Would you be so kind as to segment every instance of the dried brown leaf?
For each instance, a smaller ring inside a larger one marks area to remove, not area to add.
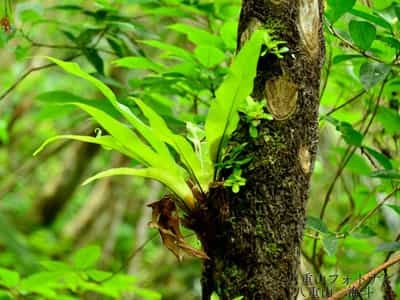
[[[205,252],[191,247],[184,239],[180,229],[180,221],[175,204],[171,196],[165,196],[160,200],[147,205],[152,208],[152,220],[149,225],[153,228],[158,228],[164,246],[172,252],[176,256],[179,261],[181,261],[183,257],[182,251],[191,256],[192,256],[204,259],[209,259]]]

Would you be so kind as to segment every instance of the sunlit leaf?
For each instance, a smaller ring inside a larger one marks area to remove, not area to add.
[[[200,160],[197,156],[194,150],[192,145],[182,136],[173,133],[169,128],[166,123],[164,119],[142,101],[139,99],[134,99],[148,120],[155,133],[158,134],[159,138],[169,144],[179,155],[182,162],[186,167],[188,171],[194,178],[198,180],[202,188],[206,190],[208,189],[208,185],[211,180],[211,176],[212,171],[203,168]]]
[[[166,54],[179,58],[183,60],[194,61],[193,55],[191,53],[184,49],[170,44],[155,40],[142,40],[144,41],[140,41],[145,44],[159,49],[165,51]]]
[[[345,55],[338,55],[333,58],[333,64],[338,64],[345,61],[359,58],[363,58],[364,56],[356,54],[351,54],[353,55],[347,54],[343,54]]]
[[[392,27],[390,23],[388,22],[383,18],[378,15],[365,12],[353,8],[350,12],[351,12],[351,14],[358,17],[373,23],[374,24],[382,27],[390,31],[392,31]]]
[[[71,62],[67,62],[51,57],[47,57],[49,60],[61,67],[67,72],[76,76],[84,79],[91,83],[100,90],[100,91],[105,97],[111,101],[116,101],[116,98],[114,94],[110,88],[108,87],[98,79],[88,74],[88,73],[83,71],[77,63]]]
[[[376,27],[371,24],[367,22],[363,21],[358,21],[352,20],[349,24],[349,31],[353,41],[354,41],[357,46],[364,50],[368,50],[371,46],[376,37]]]
[[[375,177],[385,179],[391,179],[400,180],[400,171],[396,170],[380,170],[373,172],[370,175],[371,177]]]
[[[328,8],[326,14],[326,15],[330,22],[334,23],[335,22],[345,13],[350,11],[356,2],[356,0],[328,0]]]
[[[114,176],[123,175],[132,176],[136,176],[154,179],[164,184],[187,204],[190,208],[194,208],[194,202],[192,193],[190,189],[186,183],[185,179],[175,174],[168,172],[164,169],[152,168],[137,169],[129,168],[114,168],[99,173],[87,179],[83,184],[87,184],[95,180],[107,177]]]
[[[101,249],[100,247],[96,245],[91,245],[93,246],[87,246],[78,250],[74,255],[73,258],[75,268],[79,269],[80,270],[85,270],[89,268],[95,267],[100,258],[101,254]]]
[[[2,268],[0,268],[0,286],[4,286],[8,288],[12,288],[18,285],[19,281],[20,281],[20,277],[18,273],[14,271],[9,270]]]
[[[44,149],[48,144],[61,139],[69,139],[84,142],[96,144],[103,146],[104,148],[108,150],[112,149],[117,151],[130,157],[135,158],[135,155],[132,153],[122,145],[118,143],[116,139],[111,136],[105,136],[93,137],[89,136],[69,135],[58,135],[60,136],[55,136],[48,139],[35,151],[33,155],[36,155]]]
[[[151,70],[157,72],[162,72],[165,68],[161,65],[156,63],[145,57],[126,57],[113,61],[116,66],[128,68],[133,69],[140,69]]]
[[[195,55],[196,57],[202,65],[208,68],[214,67],[215,66],[224,61],[226,57],[224,53],[222,51],[215,47],[211,46],[198,46],[195,50]]]
[[[256,68],[264,35],[264,31],[261,30],[254,32],[251,38],[243,47],[235,59],[227,76],[216,92],[216,98],[211,105],[207,117],[205,125],[206,138],[209,145],[211,162],[219,162],[221,151],[225,146],[230,135],[235,129],[239,120],[238,113],[238,109],[253,89],[253,80],[256,74]]]
[[[188,39],[192,42],[197,45],[206,45],[221,48],[223,47],[223,42],[220,37],[212,34],[200,28],[185,24],[179,23],[171,25],[168,27],[183,34],[187,35]]]

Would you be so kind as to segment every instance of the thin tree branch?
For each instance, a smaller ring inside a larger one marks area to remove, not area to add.
[[[347,215],[338,225],[336,230],[337,232],[341,230],[343,227],[345,225],[350,221],[353,216],[355,208],[355,204],[353,196],[351,191],[347,185],[345,180],[342,175],[341,178],[341,180],[344,190],[346,193],[349,199],[350,207],[350,211]]]
[[[346,151],[345,155],[344,155],[337,171],[334,178],[329,187],[324,199],[320,214],[320,219],[323,220],[327,207],[330,201],[330,197],[332,193],[338,179],[344,170],[344,169],[350,160],[352,156],[357,149],[357,146],[349,146]],[[377,98],[375,106],[370,119],[367,125],[361,134],[364,136],[367,134],[378,111],[379,106],[385,85],[387,84],[388,75],[384,80],[380,88]],[[315,259],[316,255],[316,251],[318,239],[314,239],[313,248],[312,259]]]
[[[341,109],[349,104],[353,102],[359,98],[366,93],[366,90],[363,89],[358,93],[342,104],[334,108],[324,115],[327,116],[328,116]]]
[[[386,201],[390,199],[394,194],[400,190],[400,186],[398,186],[380,202],[375,206],[375,208],[368,212],[352,229],[350,229],[348,233],[349,235],[355,231],[360,227],[374,214],[375,214],[378,209],[382,207],[382,205],[386,203]]]
[[[343,157],[342,162],[335,176],[333,181],[330,186],[326,195],[325,198],[321,211],[320,216],[321,219],[323,219],[326,209],[330,199],[330,197],[336,182],[338,178],[339,178],[345,167],[350,160],[357,148],[357,146],[355,146],[351,148],[353,149],[348,148],[348,155]],[[378,94],[376,103],[370,119],[367,125],[363,131],[362,134],[364,136],[367,134],[378,111],[381,100],[382,94],[387,81],[387,77],[386,77],[381,86]]]
[[[328,300],[338,300],[342,299],[347,296],[350,292],[355,290],[359,291],[381,272],[393,265],[400,262],[400,255],[397,256],[387,261],[364,275],[359,279],[347,287],[341,290],[330,297],[329,296]]]
[[[57,64],[53,63],[49,63],[41,66],[35,67],[29,69],[14,82],[7,90],[0,95],[0,101],[4,100],[20,83],[32,73],[55,66]],[[65,58],[64,61],[70,61],[76,59],[76,58],[81,56],[83,54],[78,54]]]
[[[330,22],[325,18],[325,23],[330,33],[338,39],[346,46],[357,52],[363,56],[365,57],[384,64],[388,64],[388,63],[377,57],[370,54],[366,51],[359,48],[349,41],[343,37],[338,33]],[[397,61],[391,63],[391,65],[397,65]]]

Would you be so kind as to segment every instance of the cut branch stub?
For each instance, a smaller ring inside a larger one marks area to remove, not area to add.
[[[250,38],[253,33],[254,32],[258,29],[263,27],[263,23],[261,22],[256,18],[251,18],[246,28],[240,36],[240,44],[241,46],[245,44]]]
[[[304,45],[306,50],[309,52],[310,56],[314,58],[318,57],[320,51],[319,38],[320,19],[319,4],[318,0],[301,0],[299,10],[299,21],[298,28],[300,33],[301,39]]]
[[[265,87],[265,94],[267,101],[267,106],[268,110],[273,116],[277,120],[284,120],[290,117],[296,110],[298,94],[297,85],[291,81],[290,77],[283,75],[276,78],[267,81]]]
[[[299,150],[299,160],[301,168],[305,174],[309,174],[311,169],[311,157],[310,153],[308,149],[305,145],[302,145]]]
[[[202,251],[194,248],[186,243],[180,230],[180,222],[175,203],[174,203],[173,196],[166,195],[160,200],[147,205],[152,208],[152,220],[149,225],[150,227],[158,229],[164,246],[172,252],[176,256],[179,261],[182,261],[183,257],[182,251],[189,255],[203,259],[208,259],[208,256]]]

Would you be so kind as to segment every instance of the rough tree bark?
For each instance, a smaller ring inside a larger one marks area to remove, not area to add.
[[[203,299],[209,299],[212,292],[217,292],[222,299],[233,299],[237,296],[242,296],[246,299],[279,300],[295,299],[299,291],[297,283],[300,247],[304,227],[305,211],[310,179],[317,150],[318,136],[318,119],[320,76],[324,53],[324,44],[322,26],[323,0],[243,0],[238,31],[238,49],[255,28],[260,27],[272,29],[278,39],[286,41],[290,50],[282,60],[271,54],[259,58],[258,69],[253,95],[256,99],[267,98],[268,110],[274,117],[274,121],[265,121],[260,125],[258,139],[249,138],[247,123],[241,122],[232,142],[239,144],[248,143],[244,155],[253,157],[252,162],[244,168],[243,172],[248,184],[236,195],[226,193],[226,197],[221,197],[220,187],[210,191],[208,202],[208,229],[203,229],[199,236],[210,259],[205,262],[202,281],[203,289]]]

